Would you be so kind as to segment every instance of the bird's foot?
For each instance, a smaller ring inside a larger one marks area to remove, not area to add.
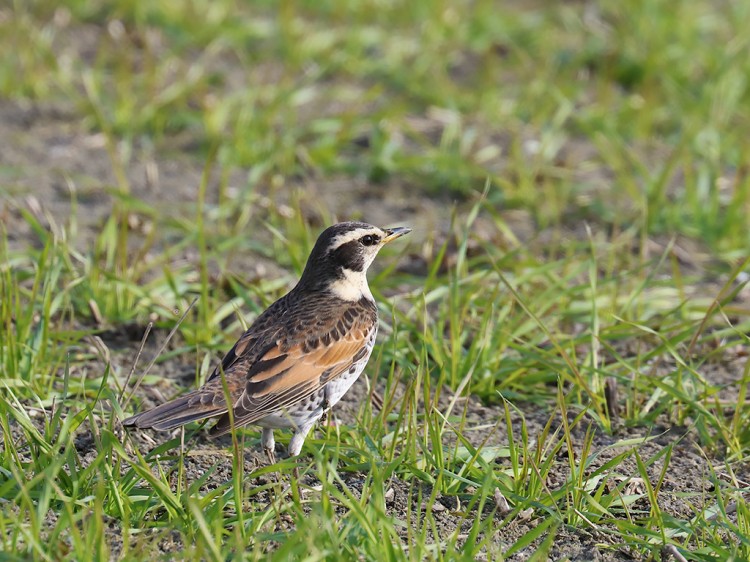
[[[273,447],[264,447],[264,451],[268,459],[269,463],[271,465],[276,463],[275,452],[275,448]]]

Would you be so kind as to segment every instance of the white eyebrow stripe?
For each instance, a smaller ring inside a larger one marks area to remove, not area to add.
[[[374,228],[359,228],[354,230],[338,235],[332,240],[330,247],[331,249],[336,248],[351,241],[356,240],[367,234],[372,234],[380,236],[382,238],[384,234],[380,229]]]

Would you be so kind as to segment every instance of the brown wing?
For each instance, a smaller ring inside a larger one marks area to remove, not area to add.
[[[232,405],[241,396],[245,389],[245,376],[249,367],[270,347],[268,343],[275,340],[291,323],[278,321],[284,318],[293,320],[298,316],[304,318],[310,314],[301,305],[298,295],[292,291],[271,305],[265,312],[261,314],[230,350],[202,387],[152,409],[126,419],[123,424],[144,428],[171,429],[189,422],[222,415],[228,411],[222,375],[223,372]]]
[[[337,313],[322,314],[314,320],[316,337],[312,338],[308,330],[293,330],[290,338],[287,332],[274,342],[248,367],[245,379],[245,388],[233,408],[234,423],[236,427],[252,423],[301,401],[330,381],[349,369],[353,363],[363,358],[367,352],[367,343],[377,322],[374,304],[359,302],[346,307],[336,306]],[[231,427],[229,416],[224,414],[210,432],[216,436],[230,431]],[[233,380],[237,375],[236,368],[244,363],[236,359],[230,368]]]
[[[251,423],[275,411],[295,404],[349,368],[354,361],[364,356],[368,339],[377,322],[377,314],[375,304],[364,299],[356,303],[327,299],[317,302],[293,290],[268,308],[236,343],[202,387],[174,400],[124,420],[124,425],[170,429],[189,422],[217,416],[222,416],[211,431],[216,434],[226,433],[230,427],[224,388],[225,380],[233,406],[235,426]]]

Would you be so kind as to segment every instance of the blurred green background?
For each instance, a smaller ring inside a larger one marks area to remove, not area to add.
[[[466,197],[490,184],[490,200],[500,209],[528,209],[538,229],[563,224],[574,227],[585,219],[619,229],[640,228],[647,234],[685,235],[701,240],[714,255],[730,260],[744,254],[748,245],[748,98],[750,4],[739,1],[666,1],[535,2],[443,1],[262,2],[178,0],[167,2],[112,1],[14,2],[4,8],[0,22],[0,92],[9,99],[61,104],[82,118],[87,128],[104,132],[126,157],[134,144],[163,155],[188,147],[200,160],[213,150],[221,167],[247,171],[246,185],[299,184],[302,178],[363,177],[375,184],[402,184],[424,196]]]

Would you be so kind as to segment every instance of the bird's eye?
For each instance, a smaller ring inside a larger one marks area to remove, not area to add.
[[[379,238],[378,236],[370,235],[366,235],[361,238],[361,243],[365,246],[370,246],[378,243],[380,239]]]

